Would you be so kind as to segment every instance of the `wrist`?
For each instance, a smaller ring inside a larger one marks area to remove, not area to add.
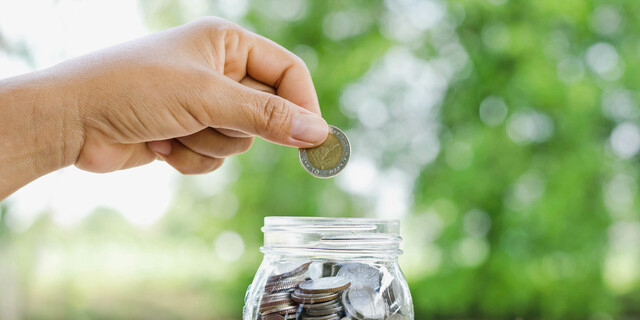
[[[73,98],[74,94],[64,83],[58,82],[44,71],[40,71],[0,81],[0,144],[2,148],[0,155],[0,181],[4,181],[0,187],[0,200],[27,183],[41,176],[74,163],[82,144],[82,129],[79,119],[77,104]]]

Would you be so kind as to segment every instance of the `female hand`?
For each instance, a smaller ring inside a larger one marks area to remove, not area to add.
[[[91,172],[106,172],[138,166],[160,157],[182,173],[204,173],[218,168],[225,157],[246,151],[256,135],[275,143],[295,147],[311,147],[323,143],[328,133],[327,123],[320,117],[320,110],[311,77],[302,60],[273,42],[222,19],[206,18],[194,22],[74,59],[45,70],[0,81],[0,138],[4,152],[0,156],[0,200],[16,189],[41,175],[71,164]]]

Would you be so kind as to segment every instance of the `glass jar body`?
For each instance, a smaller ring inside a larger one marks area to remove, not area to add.
[[[265,255],[262,263],[246,293],[242,320],[269,320],[292,319],[329,320],[414,320],[412,299],[406,280],[397,262],[397,254],[385,254],[385,252],[400,252],[383,250],[386,238],[370,233],[361,234],[353,232],[345,236],[344,230],[332,230],[321,234],[314,246],[282,246],[270,247],[267,243],[267,231],[265,231]],[[330,239],[331,248],[322,247]],[[381,246],[381,250],[376,251],[376,246]],[[308,240],[308,234],[303,237]]]

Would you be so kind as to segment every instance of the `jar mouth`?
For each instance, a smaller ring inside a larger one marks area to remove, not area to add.
[[[395,258],[403,252],[398,248],[402,239],[399,235],[399,220],[393,220],[362,218],[297,217],[277,216],[279,217],[266,217],[263,229],[264,235],[264,246],[260,249],[265,253],[272,254],[310,256],[308,255],[325,256],[352,256],[386,258]]]
[[[305,231],[310,232],[328,230],[371,231],[377,231],[381,226],[395,233],[399,232],[399,220],[391,220],[367,218],[345,218],[323,217],[304,217],[282,216],[273,216],[271,217],[265,217],[264,222],[263,232],[276,231],[288,231],[294,229],[297,231]]]

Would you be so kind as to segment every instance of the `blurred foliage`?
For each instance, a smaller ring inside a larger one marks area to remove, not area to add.
[[[426,62],[439,56],[438,38],[458,38],[467,56],[466,64],[451,77],[437,116],[438,157],[421,167],[412,186],[410,210],[403,219],[406,255],[401,260],[412,290],[417,319],[497,318],[554,319],[632,319],[640,317],[640,231],[637,199],[637,135],[629,134],[616,138],[617,129],[637,127],[640,66],[638,62],[640,1],[554,0],[524,1],[513,0],[391,1],[278,1],[250,1],[247,13],[231,19],[271,39],[303,57],[311,69],[325,119],[344,129],[363,127],[358,116],[346,116],[340,100],[347,87],[367,75],[392,48],[402,47]],[[15,234],[0,225],[0,247],[13,262],[4,265],[14,279],[16,302],[15,313],[0,311],[0,318],[22,313],[26,319],[241,319],[244,293],[260,263],[263,217],[272,215],[373,216],[368,198],[347,192],[332,180],[313,179],[299,167],[297,151],[257,141],[252,150],[226,163],[224,171],[228,178],[223,190],[217,190],[208,177],[182,177],[169,212],[149,230],[134,229],[117,213],[102,208],[74,228],[60,229],[45,215],[25,232]],[[224,5],[234,1],[202,2],[196,11],[190,2],[141,0],[147,25],[156,31],[184,23],[199,15],[225,15]],[[404,42],[380,30],[403,27],[388,22],[390,14],[433,9],[420,3],[434,4],[447,14],[435,25],[424,29],[419,38]],[[224,261],[213,252],[219,234],[230,230],[242,236],[244,254],[236,261]],[[331,14],[358,11],[362,28],[346,35],[331,36]],[[37,267],[54,270],[47,279],[33,277],[45,273]],[[442,24],[451,26],[453,33],[437,33]],[[68,268],[59,256],[75,259]],[[164,268],[155,267],[147,261],[162,261]]]

